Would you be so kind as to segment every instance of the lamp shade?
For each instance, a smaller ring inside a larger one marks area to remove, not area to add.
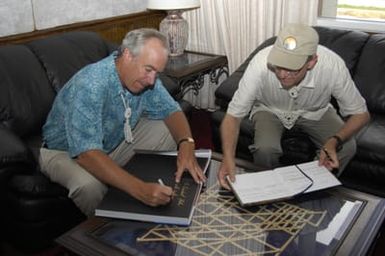
[[[147,7],[148,9],[161,10],[167,10],[186,9],[195,8],[200,7],[200,0],[148,0],[148,4]]]

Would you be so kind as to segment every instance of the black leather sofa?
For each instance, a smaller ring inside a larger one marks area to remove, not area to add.
[[[50,182],[47,178],[40,173],[36,159],[36,155],[41,144],[41,130],[56,94],[69,78],[82,67],[90,63],[95,62],[107,56],[115,49],[116,45],[104,41],[98,34],[91,32],[68,32],[32,41],[24,44],[0,46],[0,171],[1,239],[9,242],[20,250],[33,252],[50,246],[56,237],[85,219],[85,217],[67,196],[68,191],[58,184]],[[165,76],[160,77],[171,94],[176,97],[179,88],[173,81]],[[191,108],[190,104],[180,99],[181,108],[188,114]]]
[[[370,34],[362,32],[321,27],[314,27],[319,34],[321,44],[333,50],[343,58],[359,90],[367,102],[368,108],[371,114],[371,122],[356,137],[358,146],[356,154],[340,178],[344,185],[355,189],[385,197],[385,34]],[[251,58],[261,49],[274,43],[275,38],[270,38],[253,51],[234,73],[218,87],[215,93],[216,99],[220,109],[212,114],[213,142],[216,150],[221,151],[221,145],[219,131],[219,127],[228,105]],[[303,132],[298,130],[285,131],[281,143],[284,153],[280,160],[282,165],[293,164],[312,160],[315,155],[315,146]],[[248,150],[248,145],[252,144],[253,127],[249,119],[243,119],[241,125],[240,134],[236,153],[237,157],[243,158],[252,161],[252,157]]]

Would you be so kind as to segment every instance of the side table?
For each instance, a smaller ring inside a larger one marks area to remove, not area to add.
[[[179,91],[177,95],[177,99],[181,99],[188,91],[193,90],[194,94],[198,95],[199,91],[204,85],[204,76],[209,74],[210,82],[218,84],[220,78],[224,73],[227,77],[229,76],[228,63],[227,57],[223,55],[219,55],[195,52],[189,51],[185,51],[182,55],[174,57],[169,57],[167,65],[163,73],[179,85]]]

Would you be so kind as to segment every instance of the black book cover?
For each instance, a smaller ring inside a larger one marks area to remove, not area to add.
[[[148,206],[132,197],[128,194],[114,187],[110,187],[104,198],[95,211],[95,215],[99,216],[152,222],[169,224],[186,225],[190,225],[195,205],[201,190],[203,184],[197,184],[188,172],[184,173],[180,182],[175,184],[176,160],[176,153],[166,153],[148,152],[146,153],[136,153],[126,165],[124,169],[144,181],[157,183],[159,178],[163,180],[164,184],[173,188],[174,194],[171,203],[163,206],[155,207]],[[203,171],[206,171],[211,157],[211,150],[196,150],[197,160]]]

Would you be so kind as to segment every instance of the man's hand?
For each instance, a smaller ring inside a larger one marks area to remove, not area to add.
[[[194,148],[195,150],[194,144],[188,143],[181,143],[178,151],[177,164],[177,170],[175,174],[175,178],[177,183],[179,183],[184,171],[188,170],[193,178],[197,183],[201,183],[206,181],[206,176],[205,176],[196,159]]]
[[[176,178],[175,179],[177,183],[180,182],[182,175],[185,170],[188,170],[193,178],[197,183],[204,182],[207,180],[197,161],[195,157],[195,144],[183,139],[185,138],[191,137],[191,133],[189,125],[187,119],[182,111],[177,111],[169,116],[164,120],[174,139],[179,145],[177,161],[177,170],[175,174]],[[182,143],[179,142],[183,140]]]
[[[229,185],[225,177],[229,175],[230,181],[235,182],[235,153],[240,127],[241,122],[241,118],[233,116],[227,113],[226,114],[221,124],[220,129],[222,145],[223,159],[219,170],[217,175],[221,186],[230,191]]]
[[[165,205],[171,202],[173,191],[171,187],[158,184],[159,183],[149,183],[143,182],[141,185],[140,189],[136,190],[134,195],[133,196],[145,204],[153,207],[161,205]]]
[[[327,169],[331,171],[334,169],[340,168],[339,167],[339,162],[338,157],[336,151],[336,143],[332,140],[328,140],[325,144],[321,149],[319,160],[319,165],[322,166],[322,165],[326,167]]]
[[[231,189],[226,178],[226,176],[229,176],[230,179],[233,183],[235,180],[235,164],[234,159],[223,159],[218,172],[217,175],[219,181],[221,186],[228,190],[232,190]]]

